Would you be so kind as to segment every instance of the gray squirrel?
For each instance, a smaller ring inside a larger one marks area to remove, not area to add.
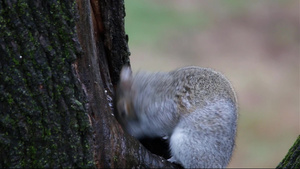
[[[120,76],[120,81],[117,87],[116,94],[116,106],[118,114],[118,119],[122,126],[132,135],[137,138],[146,137],[163,137],[169,139],[170,150],[172,157],[169,161],[181,164],[185,168],[225,168],[230,161],[235,144],[237,121],[237,101],[235,93],[229,81],[221,74],[211,69],[193,66],[180,68],[170,72],[159,72],[155,73],[143,72],[138,72],[134,77],[129,67],[126,66],[122,68]]]

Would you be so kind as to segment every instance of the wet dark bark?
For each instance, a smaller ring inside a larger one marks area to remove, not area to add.
[[[300,168],[300,136],[298,136],[298,137],[294,144],[290,149],[285,157],[279,164],[276,168]]]
[[[113,93],[119,78],[119,72],[124,64],[129,64],[129,51],[127,45],[127,37],[124,30],[124,21],[125,13],[123,0],[104,0],[100,1],[92,0],[88,1],[84,0],[71,1],[67,0],[56,1],[22,0],[0,0],[0,7],[0,156],[0,168],[11,167],[39,168],[44,167],[94,167],[100,168],[139,167],[151,168],[168,167],[176,167],[158,156],[152,154],[148,151],[136,140],[124,132],[113,115]]]

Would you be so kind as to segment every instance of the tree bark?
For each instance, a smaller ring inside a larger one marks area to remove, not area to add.
[[[300,168],[300,136],[298,136],[298,137],[294,144],[290,149],[285,157],[279,164],[276,168]]]
[[[0,117],[1,122],[0,125],[0,145],[1,159],[0,168],[14,167],[34,168],[51,167],[89,167],[93,166],[92,146],[91,140],[92,136],[91,129],[86,112],[88,110],[84,105],[86,100],[79,81],[75,74],[74,63],[81,54],[81,50],[77,39],[77,35],[75,29],[76,4],[71,1],[53,1],[11,0],[0,0],[0,6],[0,108],[1,112]]]
[[[123,0],[104,0],[100,1],[94,0],[87,1],[83,0],[72,1],[68,0],[51,0],[47,1],[31,0],[0,0],[0,122],[0,167],[22,167],[26,168],[59,167],[79,167],[116,168],[160,168],[164,167],[173,168],[179,167],[151,153],[146,149],[135,139],[124,132],[114,117],[113,98],[114,89],[118,82],[120,70],[124,64],[129,65],[129,51],[127,45],[127,36],[124,30],[124,21],[125,13]]]

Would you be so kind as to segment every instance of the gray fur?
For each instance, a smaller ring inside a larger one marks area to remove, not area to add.
[[[170,138],[170,149],[172,156],[172,160],[183,165],[186,168],[223,168],[227,166],[229,162],[234,148],[236,131],[237,115],[237,102],[235,94],[229,81],[222,75],[210,69],[192,66],[178,69],[174,71],[166,73],[155,73],[139,72],[133,77],[127,67],[122,69],[120,84],[117,90],[117,108],[119,113],[123,111],[123,115],[119,115],[119,120],[129,133],[138,138],[145,136],[152,137],[162,137],[166,136]]]

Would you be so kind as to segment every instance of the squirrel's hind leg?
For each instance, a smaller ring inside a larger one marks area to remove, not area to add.
[[[174,160],[175,163],[179,163],[180,164],[185,168],[223,168],[227,166],[222,166],[221,162],[216,158],[218,155],[213,153],[219,153],[214,151],[211,144],[213,142],[210,137],[205,136],[198,132],[191,132],[191,130],[180,127],[176,127],[173,133],[170,138],[170,148],[172,157],[172,161]]]

